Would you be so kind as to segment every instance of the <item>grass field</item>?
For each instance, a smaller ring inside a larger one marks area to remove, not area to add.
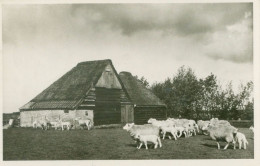
[[[6,160],[86,160],[90,159],[93,160],[97,159],[101,160],[108,159],[114,159],[118,160],[127,159],[250,159],[254,158],[254,150],[253,133],[247,128],[242,128],[238,129],[245,134],[249,143],[247,150],[234,150],[232,145],[226,150],[218,150],[217,145],[214,141],[210,140],[209,136],[202,135],[186,138],[181,138],[176,141],[165,139],[167,140],[162,140],[163,148],[145,150],[144,146],[141,150],[136,149],[136,145],[127,132],[120,128],[100,129],[96,129],[89,131],[84,130],[62,131],[57,131],[53,130],[43,131],[39,129],[25,128],[12,128],[3,131],[3,159]],[[223,149],[225,143],[221,143]]]

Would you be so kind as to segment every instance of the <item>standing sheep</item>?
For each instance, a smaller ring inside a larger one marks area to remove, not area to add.
[[[220,149],[220,146],[219,142],[222,141],[223,141],[227,142],[226,147],[225,145],[224,149],[227,149],[230,143],[232,143],[234,139],[234,135],[236,134],[238,129],[235,128],[235,127],[227,125],[213,125],[215,126],[209,125],[207,129],[207,131],[208,131],[211,138],[212,139],[216,141],[218,146],[218,149]]]
[[[236,149],[236,144],[238,141],[239,147],[240,150],[241,148],[243,143],[244,149],[246,149],[246,144],[248,144],[248,142],[244,134],[240,132],[237,132],[236,136],[234,138],[234,143],[233,141],[234,145],[234,149]]]
[[[129,135],[133,138],[132,139],[136,141],[137,144],[138,142],[137,138],[136,140],[136,135],[155,135],[159,137],[159,127],[151,125],[152,124],[140,125],[136,125],[133,123],[128,123],[122,128],[125,130],[131,134]]]
[[[143,144],[145,145],[147,151],[147,148],[148,150],[147,143],[150,142],[154,144],[154,148],[155,150],[158,146],[158,143],[160,147],[162,147],[160,137],[156,135],[138,135],[138,133],[135,137],[135,139],[138,139],[140,143],[139,147],[136,148],[140,149]]]
[[[177,140],[177,133],[178,131],[174,128],[176,127],[170,126],[162,126],[161,128],[163,136],[163,139],[165,139],[166,132],[167,133],[171,133],[175,140]],[[170,139],[171,139],[170,135],[169,138]]]
[[[198,124],[199,132],[200,133],[205,134],[203,135],[207,135],[203,129],[204,128],[208,126],[210,122],[211,121],[206,121],[200,120],[196,123]]]

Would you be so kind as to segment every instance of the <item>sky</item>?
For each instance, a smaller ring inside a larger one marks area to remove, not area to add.
[[[164,81],[168,77],[172,78],[181,66],[191,67],[199,78],[204,78],[211,73],[215,74],[222,85],[226,85],[231,80],[236,88],[241,83],[245,83],[253,79],[253,12],[252,3],[198,4],[171,4],[55,4],[48,5],[18,4],[6,4],[2,6],[3,70],[3,112],[14,112],[29,101],[80,62],[92,60],[111,59],[118,73],[122,71],[129,71],[134,75],[143,76],[151,83]]]

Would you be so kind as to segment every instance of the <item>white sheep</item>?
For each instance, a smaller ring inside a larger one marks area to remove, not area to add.
[[[248,142],[244,134],[240,132],[237,132],[236,137],[235,135],[233,143],[234,145],[234,149],[236,149],[236,144],[238,141],[239,147],[240,150],[241,148],[243,143],[244,149],[246,149],[246,144],[247,146]]]
[[[137,135],[155,135],[159,136],[159,127],[151,125],[151,124],[140,125],[136,125],[133,123],[128,123],[122,128],[125,130],[129,133],[132,138],[132,139],[136,141],[136,143],[138,143],[135,137]]]
[[[69,130],[70,130],[72,125],[71,122],[67,121],[62,121],[62,119],[58,120],[58,121],[55,126],[55,130],[58,130],[56,129],[61,128],[63,132],[64,129],[64,126],[66,126],[66,129]]]
[[[198,126],[199,133],[203,133],[201,134],[207,135],[205,132],[204,128],[205,128],[209,125],[210,121],[206,121],[200,120],[197,122]]]
[[[219,141],[223,141],[227,142],[226,147],[225,145],[224,149],[227,149],[229,145],[229,143],[233,142],[234,144],[234,136],[237,132],[238,128],[237,130],[235,127],[228,125],[210,125],[207,127],[207,131],[208,131],[211,138],[216,141],[217,145],[218,145],[218,149],[220,149],[220,146]]]
[[[84,129],[85,125],[89,131],[92,126],[92,121],[89,119],[83,119],[80,117],[78,117],[74,119],[77,121],[78,121],[79,125],[83,127]]]
[[[163,139],[165,139],[166,132],[167,133],[171,133],[175,140],[177,140],[177,133],[178,131],[174,128],[176,127],[170,126],[163,126],[159,129],[163,130],[161,131],[163,135]],[[169,138],[170,139],[171,139],[170,135]]]
[[[254,127],[252,126],[251,125],[249,129],[254,133]]]
[[[141,135],[137,134],[135,137],[135,139],[137,139],[140,143],[139,147],[136,148],[140,149],[143,144],[145,145],[146,149],[148,149],[147,144],[149,142],[153,143],[154,144],[154,148],[155,150],[158,146],[158,143],[161,148],[162,146],[161,141],[159,136],[155,135]]]
[[[176,136],[179,138],[183,135],[182,134],[186,135],[184,136],[187,137],[187,132],[185,128],[181,126],[178,126],[174,128],[178,131],[176,132],[179,132],[179,135]]]
[[[212,118],[210,121],[210,125],[227,125],[231,126],[231,125],[228,121],[224,120],[220,120],[217,118]]]
[[[153,118],[150,118],[148,121],[148,123],[158,127],[160,128],[162,126],[168,126],[172,125],[172,123],[164,120],[157,120]]]

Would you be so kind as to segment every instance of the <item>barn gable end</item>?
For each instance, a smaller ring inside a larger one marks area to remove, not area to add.
[[[121,112],[120,106],[122,102],[130,103],[118,75],[112,64],[111,60],[101,60],[99,61],[94,61],[82,62],[68,72],[29,102],[20,108],[21,116],[21,126],[30,126],[32,123],[32,119],[39,119],[46,118],[51,119],[55,116],[63,119],[67,117],[72,119],[78,116],[94,120],[98,124],[120,123],[121,119],[120,120]]]

